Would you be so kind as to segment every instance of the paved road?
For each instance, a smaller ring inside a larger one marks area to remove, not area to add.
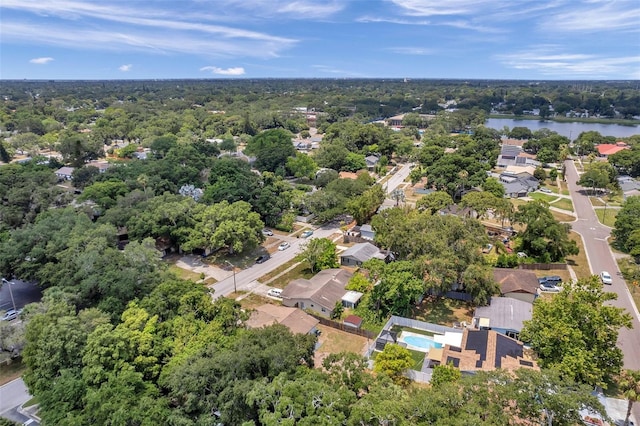
[[[623,308],[633,316],[633,329],[622,329],[619,334],[618,343],[624,354],[624,368],[640,370],[640,315],[634,304],[611,251],[607,239],[609,238],[611,229],[599,223],[593,208],[586,194],[585,189],[577,184],[578,174],[573,161],[568,160],[566,165],[568,186],[572,196],[577,216],[577,220],[571,224],[573,229],[582,236],[590,267],[593,274],[598,274],[602,271],[608,271],[612,276],[614,283],[610,286],[606,286],[605,290],[614,292],[618,295],[618,299],[612,305]]]
[[[1,284],[0,291],[0,310],[5,311],[9,309],[13,309],[13,302],[14,300],[17,309],[23,308],[26,304],[40,301],[42,297],[41,291],[34,283],[30,283],[16,279],[12,279],[7,283]],[[13,295],[13,301],[12,300],[11,295]]]
[[[300,245],[304,243],[306,239],[301,238],[277,236],[280,239],[288,242],[292,245],[288,249],[274,253],[269,260],[261,264],[257,264],[243,270],[231,275],[209,287],[215,290],[213,297],[216,298],[227,295],[234,292],[234,287],[239,291],[249,291],[260,285],[256,280],[294,258],[300,250]],[[386,182],[387,193],[389,193],[399,186],[410,173],[410,167],[408,163],[399,167],[398,171]],[[328,225],[315,229],[312,238],[325,238],[329,237],[333,234],[342,232],[338,225]]]
[[[17,408],[31,398],[24,383],[20,377],[0,387],[0,416],[20,423],[28,422],[29,418],[17,412]]]

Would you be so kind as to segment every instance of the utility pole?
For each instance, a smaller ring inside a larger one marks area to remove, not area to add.
[[[234,292],[235,293],[237,293],[236,278],[235,270],[235,266],[230,262],[226,260],[224,261],[232,267],[233,276]]]
[[[16,311],[17,311],[15,302],[14,297],[12,291],[12,285],[13,283],[9,281],[4,278],[2,278],[2,283],[8,285],[10,296],[12,302],[13,310]]]

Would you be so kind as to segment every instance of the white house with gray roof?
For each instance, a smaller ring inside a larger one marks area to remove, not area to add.
[[[387,253],[382,251],[374,245],[368,242],[356,244],[340,254],[340,263],[344,266],[360,266],[368,260],[374,258],[386,261],[388,257]]]

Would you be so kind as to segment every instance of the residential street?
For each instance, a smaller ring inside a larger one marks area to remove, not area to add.
[[[605,286],[605,290],[617,293],[618,299],[613,304],[624,309],[633,316],[633,329],[621,329],[617,343],[624,353],[624,368],[640,370],[640,315],[635,307],[610,248],[607,239],[609,238],[611,229],[599,223],[590,201],[581,186],[577,185],[578,172],[573,161],[567,160],[566,165],[567,174],[566,178],[573,200],[577,217],[577,221],[571,223],[573,229],[582,236],[590,267],[593,274],[598,274],[602,271],[608,271],[612,276],[614,283],[610,286]]]
[[[241,271],[235,273],[235,287],[237,290],[250,291],[261,284],[255,281],[262,276],[275,269],[294,258],[300,249],[300,245],[308,240],[302,238],[284,237],[278,237],[282,240],[287,241],[292,245],[288,249],[272,254],[270,259],[264,263],[254,265]],[[213,297],[216,298],[227,295],[234,292],[234,276],[231,272],[226,278],[210,286],[215,290]],[[410,168],[409,164],[403,164],[396,173],[389,178],[385,185],[388,194],[398,187],[410,173]],[[322,238],[329,237],[333,234],[342,232],[338,225],[328,225],[315,229],[312,238]]]
[[[8,383],[0,387],[0,416],[20,423],[28,422],[30,418],[18,412],[17,408],[23,404],[31,398],[22,379],[20,378]],[[30,424],[38,424],[32,421]]]

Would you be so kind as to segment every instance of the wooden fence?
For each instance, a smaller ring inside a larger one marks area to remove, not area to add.
[[[530,264],[520,264],[518,269],[535,270],[567,270],[568,268],[567,263],[532,263]]]
[[[309,314],[320,321],[320,324],[343,331],[353,334],[365,337],[369,339],[376,339],[376,334],[370,331],[354,327],[348,326],[340,322],[334,321],[318,315]]]

